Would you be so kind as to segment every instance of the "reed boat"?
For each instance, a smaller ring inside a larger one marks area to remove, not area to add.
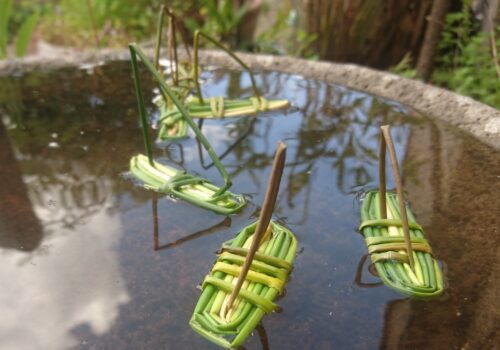
[[[379,189],[367,192],[362,202],[361,211],[361,223],[359,230],[363,236],[372,262],[379,276],[388,287],[406,295],[426,298],[438,296],[444,292],[443,275],[429,243],[425,237],[423,229],[416,221],[414,214],[404,200],[402,182],[389,126],[381,126],[379,165]],[[389,153],[397,192],[386,191],[385,159],[386,148]]]
[[[226,99],[222,97],[217,97],[205,98],[206,102],[202,103],[198,97],[190,96],[185,100],[185,104],[189,113],[192,118],[205,119],[219,119],[233,117],[238,117],[256,114],[264,112],[286,108],[289,106],[288,100],[268,100],[262,97],[251,97],[247,99]],[[163,141],[181,139],[187,137],[187,124],[179,110],[174,107],[169,108],[165,107],[165,103],[161,103],[160,108],[161,112],[159,122],[158,140]]]
[[[292,268],[297,245],[297,241],[293,233],[271,219],[285,162],[286,146],[279,141],[263,205],[258,221],[246,227],[232,239],[223,244],[218,257],[210,272],[202,281],[202,292],[189,323],[196,332],[214,343],[227,348],[238,348],[257,326],[264,315],[277,309],[274,299],[282,292]]]
[[[129,46],[140,119],[145,147],[147,155],[137,155],[131,158],[130,169],[132,175],[142,182],[145,188],[176,197],[187,201],[200,207],[225,215],[234,213],[240,210],[246,203],[244,196],[232,194],[228,189],[233,185],[228,173],[208,141],[189,115],[185,107],[178,97],[175,91],[170,88],[162,76],[149,60],[141,49],[135,44],[130,44]],[[223,179],[225,184],[219,188],[207,179],[193,175],[169,166],[160,164],[153,159],[152,145],[149,133],[148,123],[142,91],[138,66],[138,58],[144,64],[159,85],[160,92],[167,97],[183,116],[183,120],[192,129],[200,143],[206,150]]]
[[[289,102],[283,99],[273,100],[264,98],[257,89],[253,73],[247,65],[231,50],[210,36],[200,31],[196,31],[194,35],[193,48],[194,55],[192,63],[190,59],[191,55],[187,42],[185,33],[181,33],[186,52],[189,60],[182,62],[178,61],[176,34],[176,25],[177,17],[173,14],[172,10],[162,6],[157,27],[157,34],[155,60],[155,68],[159,70],[159,59],[164,19],[165,14],[169,17],[170,38],[172,39],[169,52],[169,60],[171,67],[167,70],[172,87],[178,92],[178,96],[186,105],[191,118],[215,119],[245,116],[289,107]],[[250,76],[254,96],[246,99],[227,99],[221,96],[208,98],[202,96],[199,80],[200,68],[198,56],[200,36],[204,38],[225,52],[239,64]],[[164,94],[159,94],[156,99],[160,112],[158,141],[180,140],[187,137],[187,125],[181,112],[169,100]],[[196,97],[190,95],[191,91],[196,91]]]
[[[224,310],[227,303],[237,277],[240,272],[253,238],[257,222],[246,227],[231,240],[223,244],[219,255],[212,269],[202,282],[202,292],[189,323],[192,328],[203,337],[223,347],[232,348],[240,346],[251,333],[265,315],[275,310],[277,306],[273,301],[283,290],[292,267],[296,251],[297,241],[293,233],[284,227],[271,220],[266,237],[260,244],[251,265],[248,273],[232,309],[228,314],[224,316]]]
[[[423,228],[417,223],[413,213],[409,207],[405,205],[407,213],[410,238],[414,261],[414,269],[412,270],[409,264],[402,224],[397,194],[393,192],[386,192],[387,218],[383,219],[380,214],[380,190],[373,190],[366,193],[362,203],[361,212],[361,223],[359,230],[363,236],[372,262],[379,276],[387,286],[403,294],[421,297],[432,297],[442,294],[444,287],[441,270],[433,254],[432,249],[424,234]]]
[[[144,188],[152,190],[161,193],[171,195],[177,198],[187,201],[200,207],[206,209],[225,215],[231,214],[239,211],[246,204],[243,196],[234,194],[229,191],[213,196],[221,189],[205,178],[190,175],[183,171],[154,161],[153,165],[150,164],[147,156],[139,154],[131,158],[130,163],[130,170],[133,175],[143,183]]]

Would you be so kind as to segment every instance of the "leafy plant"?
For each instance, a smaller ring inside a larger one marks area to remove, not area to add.
[[[416,70],[413,68],[411,55],[408,52],[403,58],[396,66],[390,68],[389,70],[393,73],[400,75],[406,78],[412,79],[416,77]]]
[[[476,33],[469,11],[470,0],[465,2],[461,12],[448,15],[445,30],[439,48],[438,66],[433,75],[432,80],[437,84],[451,89],[461,94],[467,95],[500,109],[500,71],[498,59],[495,53],[500,51],[500,40],[495,38],[500,37],[500,26],[489,33],[481,32]]]
[[[47,13],[43,20],[42,31],[45,37],[52,43],[82,47],[95,45],[94,23],[98,38],[101,44],[112,46],[121,46],[132,40],[142,40],[149,37],[154,31],[158,9],[163,1],[159,0],[92,0],[88,1],[76,0],[61,0],[51,5],[53,10]]]
[[[317,59],[317,53],[312,50],[312,45],[317,39],[317,35],[307,33],[304,29],[300,28],[296,25],[297,15],[296,10],[284,8],[280,10],[276,18],[276,22],[267,30],[260,34],[256,41],[256,49],[261,52],[277,54],[285,54],[295,56],[304,57],[312,59]]]
[[[248,11],[248,6],[245,4],[239,7],[235,6],[234,1],[230,0],[201,0],[198,4],[200,13],[202,20],[201,22],[189,17],[185,18],[185,22],[188,29],[193,33],[197,30],[200,30],[210,35],[219,41],[227,42],[233,46],[238,46],[239,44],[237,38],[237,29],[243,18]]]
[[[26,54],[27,48],[32,36],[33,31],[38,21],[39,17],[37,12],[31,14],[22,21],[17,32],[17,36],[15,40],[12,38],[13,32],[10,27],[13,16],[13,0],[0,0],[0,59],[5,59],[8,55],[7,49],[11,41],[15,41],[15,53],[18,58]]]

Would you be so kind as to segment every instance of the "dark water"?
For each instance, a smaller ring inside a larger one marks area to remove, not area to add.
[[[276,142],[282,138],[288,145],[288,159],[274,217],[296,232],[300,250],[285,297],[278,301],[284,311],[265,317],[262,328],[244,344],[249,349],[396,349],[464,349],[493,348],[500,343],[500,268],[499,264],[500,154],[460,131],[412,113],[400,105],[340,87],[277,73],[258,74],[259,87],[270,97],[288,97],[297,108],[287,113],[272,113],[258,117],[205,122],[202,128],[233,177],[233,192],[247,194],[250,203],[239,215],[225,218],[185,203],[156,195],[135,186],[122,175],[131,156],[143,150],[128,62],[117,62],[101,66],[26,75],[0,80],[0,310],[0,349],[210,349],[216,347],[196,335],[187,324],[200,292],[196,287],[210,268],[219,245],[255,219],[265,188]],[[445,295],[430,302],[408,299],[383,286],[372,286],[378,281],[364,269],[361,283],[355,282],[358,265],[367,248],[356,231],[359,220],[356,192],[377,185],[378,125],[390,123],[404,173],[406,192],[415,212],[445,270],[448,286]],[[195,138],[154,150],[156,156],[221,183],[216,171],[205,153],[200,156]],[[210,95],[250,96],[248,75],[217,71],[206,74],[205,92]],[[148,81],[145,89],[152,97],[152,83]]]

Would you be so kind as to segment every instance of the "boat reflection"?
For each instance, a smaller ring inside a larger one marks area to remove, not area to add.
[[[230,217],[226,217],[218,223],[210,227],[194,233],[186,235],[174,241],[164,244],[160,244],[159,224],[158,215],[158,195],[153,192],[152,205],[153,231],[153,250],[158,251],[173,248],[186,242],[194,240],[201,237],[215,233],[221,232],[222,229],[231,227],[232,221]]]

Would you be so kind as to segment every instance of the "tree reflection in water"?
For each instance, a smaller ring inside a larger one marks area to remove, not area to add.
[[[103,209],[113,212],[121,210],[120,195],[115,198],[119,202],[109,207],[109,200],[116,194],[127,189],[117,175],[123,171],[123,164],[127,164],[131,148],[142,140],[134,138],[136,121],[133,115],[134,100],[129,95],[133,88],[131,79],[127,76],[116,79],[116,70],[122,70],[122,65],[115,65],[114,69],[98,65],[66,72],[66,79],[50,78],[52,73],[34,73],[24,77],[2,78],[0,94],[0,114],[9,129],[9,135],[16,153],[16,162],[28,187],[30,199],[34,207],[43,208],[43,223],[46,233],[55,227],[72,228],[83,223]],[[109,104],[113,105],[113,110],[120,118],[110,118]],[[121,138],[128,138],[135,141],[129,143],[121,142]],[[55,74],[65,74],[63,70]]]
[[[294,105],[289,113],[294,113],[298,110],[300,115],[299,124],[293,127],[293,132],[288,134],[285,140],[290,150],[285,173],[287,190],[283,191],[289,208],[302,207],[302,214],[296,223],[303,223],[307,220],[310,203],[312,183],[319,164],[327,164],[331,169],[332,180],[339,191],[343,194],[348,194],[365,187],[375,185],[378,138],[378,127],[389,122],[393,125],[394,137],[396,148],[404,149],[409,131],[407,111],[399,105],[359,92],[350,91],[342,87],[277,73],[257,74],[260,89],[270,96],[286,96]],[[234,178],[243,173],[247,173],[257,189],[262,189],[263,184],[258,172],[269,167],[272,161],[272,154],[266,151],[270,149],[272,129],[278,127],[272,118],[278,114],[273,113],[256,118],[241,118],[225,125],[229,141],[225,141],[226,148],[218,154],[223,158],[231,152],[232,158],[227,165],[230,175]],[[219,84],[227,78],[225,96],[244,96],[251,93],[249,84],[243,72],[234,72],[228,77],[215,71],[211,80]],[[199,152],[202,167],[207,170],[214,165],[205,163],[203,152]],[[404,150],[397,153],[404,155]]]
[[[23,251],[32,251],[39,247],[43,237],[43,233],[41,225],[34,211],[30,198],[28,194],[28,190],[23,180],[23,176],[15,157],[15,150],[7,134],[3,119],[9,122],[0,111],[0,162],[1,166],[0,177],[0,245],[1,248],[15,249]],[[17,125],[21,125],[21,112],[22,105],[21,96],[17,93],[19,89],[18,83],[8,81],[6,84],[0,84],[0,96],[6,96],[9,98],[10,110]],[[9,127],[14,127],[14,125],[8,123]]]
[[[59,349],[75,347],[79,344],[73,332],[75,328],[85,326],[98,336],[107,333],[116,321],[121,307],[131,300],[123,283],[116,246],[120,239],[122,231],[114,205],[116,193],[121,193],[115,164],[109,161],[113,152],[109,143],[112,139],[100,137],[113,126],[106,123],[106,100],[111,94],[123,92],[120,88],[112,90],[103,88],[99,82],[102,78],[109,84],[110,77],[96,69],[96,77],[83,70],[74,70],[69,73],[59,72],[65,79],[50,79],[52,73],[35,73],[20,77],[2,78],[0,96],[0,156],[1,160],[0,183],[0,222],[9,226],[0,236],[22,243],[23,251],[4,249],[10,247],[0,242],[1,276],[11,282],[3,286],[0,298],[4,315],[0,327],[0,348],[46,348]],[[16,205],[10,205],[6,198],[12,195]],[[116,109],[126,114],[126,103],[125,110]]]

